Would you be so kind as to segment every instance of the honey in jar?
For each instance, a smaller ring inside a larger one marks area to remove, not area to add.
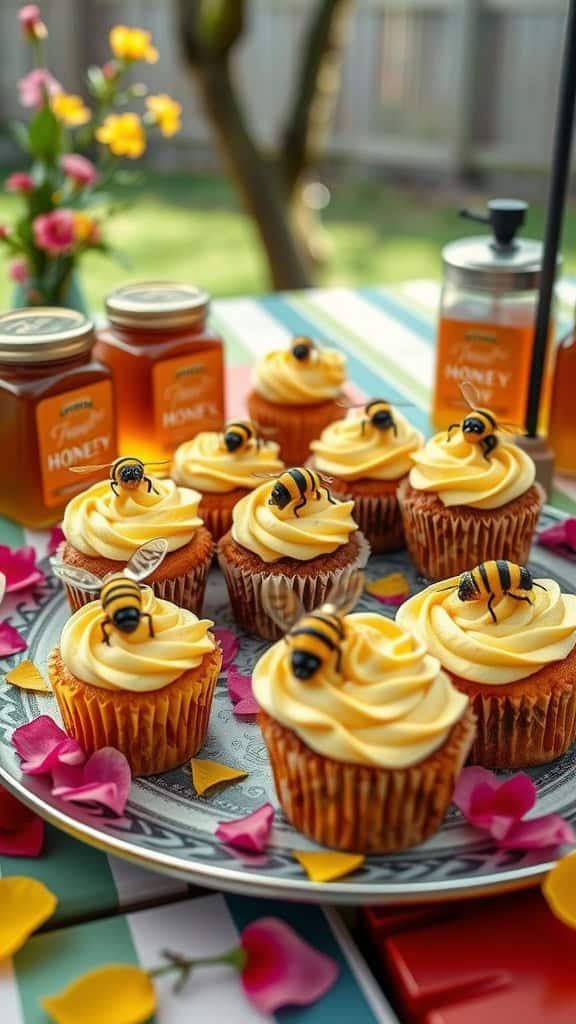
[[[556,471],[576,477],[576,326],[559,346],[556,355],[548,431],[548,443],[554,454]]]
[[[148,462],[168,459],[178,445],[201,431],[222,429],[225,420],[223,342],[208,328],[209,295],[194,286],[178,283],[151,282],[124,286],[111,293],[105,301],[109,324],[98,332],[96,355],[113,371],[118,397],[118,441],[121,454],[135,455]]]
[[[93,357],[94,334],[92,322],[76,311],[49,307],[13,310],[0,318],[0,513],[31,528],[43,528],[60,521],[66,501],[102,475],[101,469],[78,477],[71,472],[74,467],[109,464],[117,456],[112,374]]]

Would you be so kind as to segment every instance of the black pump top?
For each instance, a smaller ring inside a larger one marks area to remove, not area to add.
[[[479,213],[465,209],[459,211],[460,216],[469,220],[490,225],[492,229],[494,237],[491,244],[496,249],[514,249],[516,245],[515,238],[516,234],[524,224],[528,205],[525,201],[511,199],[492,199],[487,204],[488,214]]]

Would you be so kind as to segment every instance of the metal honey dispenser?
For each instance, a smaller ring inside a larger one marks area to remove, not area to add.
[[[512,199],[496,199],[488,202],[488,214],[479,214],[463,209],[460,216],[491,226],[493,235],[473,236],[449,243],[443,249],[443,279],[438,330],[436,371],[432,418],[436,427],[440,430],[461,419],[465,405],[459,386],[462,381],[471,381],[478,392],[478,403],[487,407],[501,420],[522,425],[525,419],[537,297],[541,274],[542,246],[540,242],[516,237],[525,220],[527,203]]]

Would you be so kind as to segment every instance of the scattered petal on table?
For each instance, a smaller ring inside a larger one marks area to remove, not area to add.
[[[233,710],[234,715],[239,718],[254,718],[258,713],[260,709],[256,699],[251,695],[249,695],[236,704]]]
[[[329,851],[309,851],[293,850],[293,855],[303,868],[311,881],[319,883],[333,881],[345,876],[353,872],[363,865],[366,857],[362,854],[358,854]]]
[[[241,934],[240,941],[246,956],[246,962],[241,972],[241,981],[247,997],[263,1013],[272,1014],[282,1007],[292,1005],[309,1005],[316,1002],[332,988],[340,972],[336,962],[307,943],[285,922],[275,918],[269,917],[257,920],[247,926]]]
[[[58,900],[47,887],[35,879],[22,876],[0,878],[0,959],[10,956],[22,947],[31,934],[53,915]]]
[[[5,594],[6,590],[6,578],[4,573],[0,571],[0,604],[1,604]]]
[[[98,968],[81,976],[56,995],[46,996],[41,999],[42,1006],[56,1024],[124,1024],[141,1024],[149,1019],[156,1009],[156,992],[152,981],[147,972],[138,967],[130,965],[112,965]]]
[[[84,762],[85,755],[77,741],[68,737],[66,733],[48,716],[43,715],[16,729],[12,735],[12,743],[22,759],[21,770],[27,774],[47,774],[58,764],[78,765]]]
[[[7,622],[0,623],[0,658],[8,657],[27,648],[27,642],[17,630]]]
[[[537,536],[537,540],[539,544],[552,550],[557,554],[567,558],[572,561],[576,561],[576,517],[570,517],[565,520],[539,532]]]
[[[41,851],[44,839],[44,823],[42,819],[1,786],[0,789],[0,854],[11,856],[36,857]]]
[[[404,575],[398,571],[394,573],[389,574],[367,583],[366,587],[366,591],[383,603],[394,606],[399,606],[406,600],[409,595],[410,589],[408,581]]]
[[[238,653],[240,642],[238,636],[229,630],[217,627],[211,630],[221,646],[223,655],[223,662],[222,666],[223,670],[227,669],[231,664]]]
[[[534,806],[537,796],[535,785],[525,773],[519,773],[507,779],[498,778],[495,774],[484,768],[473,766],[462,769],[456,783],[453,801],[467,820],[472,824],[482,828],[489,828],[499,820],[508,824],[521,819]]]
[[[80,803],[95,803],[109,808],[119,815],[123,813],[127,801],[131,783],[131,772],[125,756],[115,748],[107,747],[94,752],[82,767],[66,766],[62,769],[54,768],[52,793],[65,801]],[[72,773],[77,772],[82,777],[71,780]]]
[[[543,894],[551,910],[563,923],[572,928],[576,929],[576,853],[572,853],[560,859],[545,878],[542,887]]]
[[[501,839],[497,840],[500,847],[507,849],[523,849],[528,850],[554,847],[559,845],[572,844],[576,841],[576,837],[572,826],[557,814],[549,814],[537,818],[516,822],[508,830]]]
[[[60,546],[66,539],[61,526],[58,525],[51,528],[47,548],[47,555],[50,556],[55,555]]]
[[[29,546],[14,549],[4,545],[0,545],[0,571],[4,574],[6,581],[6,592],[11,593],[23,590],[43,581],[46,577],[36,564],[36,553],[34,548]]]
[[[260,854],[265,848],[268,842],[274,816],[274,808],[270,803],[266,803],[245,817],[225,822],[220,822],[215,833],[217,837],[225,843],[237,849]]]
[[[248,772],[244,770],[235,768],[215,761],[196,758],[192,758],[191,763],[192,781],[198,795],[203,795],[209,789],[218,783],[235,781],[247,777]]]
[[[230,698],[233,703],[237,703],[252,695],[252,687],[251,676],[243,674],[238,671],[234,668],[230,667],[227,673],[227,687]]]
[[[23,660],[22,662],[6,673],[5,678],[7,682],[20,688],[37,692],[49,692],[49,688],[47,682],[42,674],[32,661],[28,660]]]

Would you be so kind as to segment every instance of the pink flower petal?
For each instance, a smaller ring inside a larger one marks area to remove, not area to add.
[[[218,839],[235,848],[245,851],[256,853],[261,853],[266,847],[270,833],[274,816],[274,808],[270,803],[266,803],[245,817],[226,822],[219,822],[215,834]]]
[[[50,556],[56,554],[60,546],[65,541],[65,537],[61,526],[55,526],[50,529],[49,539],[47,547],[47,554]]]
[[[531,820],[515,822],[503,837],[495,837],[499,847],[506,849],[523,849],[528,850],[552,847],[563,844],[574,844],[576,837],[571,825],[556,814],[549,814]]]
[[[576,517],[571,517],[540,532],[537,537],[538,543],[552,550],[559,555],[569,558],[571,560],[576,560]]]
[[[500,779],[493,773],[481,767],[474,766],[463,769],[456,783],[453,801],[467,820],[479,827],[489,828],[497,818],[509,823],[521,819],[536,803],[536,789],[531,779],[522,772],[508,779]]]
[[[11,856],[21,856],[36,857],[40,852],[43,844],[44,834],[44,823],[42,819],[3,788],[0,786],[0,854]]]
[[[22,759],[21,770],[27,774],[46,774],[59,764],[77,765],[83,763],[85,755],[77,741],[70,738],[49,716],[43,715],[14,731],[12,735],[12,743]]]
[[[242,719],[255,717],[258,713],[260,709],[258,704],[253,696],[249,695],[235,705],[233,712],[236,717]]]
[[[36,566],[36,553],[34,547],[24,547],[12,549],[5,545],[0,545],[0,571],[6,576],[6,593],[17,592],[41,582],[45,579],[45,574]]]
[[[120,816],[123,812],[127,801],[131,783],[131,772],[125,756],[115,748],[105,747],[92,754],[81,770],[82,774],[81,780],[75,779],[70,784],[66,784],[66,776],[72,781],[72,773],[59,770],[54,772],[54,780],[53,795],[58,796],[65,801],[88,803],[97,803],[110,809]]]
[[[252,695],[252,688],[251,677],[241,673],[231,666],[227,673],[227,687],[230,698],[233,703],[237,703]]]
[[[277,918],[267,917],[255,921],[246,927],[241,935],[241,944],[247,956],[247,961],[242,971],[241,980],[247,997],[263,1013],[273,1013],[281,1007],[289,1005],[309,1005],[320,999],[335,984],[339,971],[337,963],[305,942],[290,926]]]
[[[236,634],[228,630],[220,628],[214,628],[212,632],[220,644],[223,654],[223,663],[222,668],[227,669],[231,664],[238,653],[240,642]]]
[[[388,606],[398,607],[404,603],[411,594],[382,595],[373,593],[370,595],[381,603]]]
[[[8,657],[27,648],[27,642],[17,630],[9,624],[5,622],[0,624],[0,658]]]

